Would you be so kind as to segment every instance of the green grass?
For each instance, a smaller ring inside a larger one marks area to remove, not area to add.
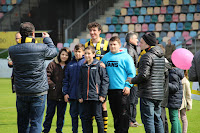
[[[0,54],[0,58],[6,59],[8,56],[8,51],[6,51]],[[0,52],[4,50],[6,49],[0,49]]]
[[[15,108],[16,102],[16,95],[12,93],[11,88],[11,84],[10,79],[0,79],[0,132],[3,133],[17,133],[17,119],[16,106]],[[200,101],[193,100],[193,108],[191,111],[187,112],[187,117],[189,122],[188,133],[198,133],[199,131],[199,126],[198,128],[200,117]],[[63,128],[63,132],[65,133],[67,132],[71,132],[71,118],[69,114],[69,104],[67,104],[67,109],[65,117],[65,123]],[[109,117],[108,126],[108,133],[113,133],[114,131],[113,120],[112,115],[110,111],[109,104],[108,105],[108,113]],[[144,128],[145,127],[141,126],[136,128],[134,127],[130,127],[129,129],[129,133],[145,133]],[[55,116],[52,123],[52,127],[50,133],[55,133],[56,125],[56,114]],[[138,113],[136,118],[139,123],[141,123],[139,108],[139,104],[137,107],[137,109]],[[94,133],[97,133],[97,129],[96,122],[94,122]],[[81,133],[81,123],[79,123],[79,133]],[[168,115],[168,110],[167,112],[167,117]],[[170,123],[169,120],[168,123]],[[171,127],[171,125],[168,126]]]

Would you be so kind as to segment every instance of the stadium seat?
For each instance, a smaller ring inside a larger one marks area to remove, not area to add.
[[[200,21],[200,13],[195,13],[194,16],[194,20],[196,21]]]
[[[199,23],[197,22],[192,22],[192,30],[198,30],[199,28]]]
[[[181,7],[181,13],[188,13],[188,6],[185,5]]]
[[[73,39],[69,39],[68,38],[67,43],[71,44],[73,41]]]
[[[161,33],[160,31],[160,37],[162,38],[167,36],[167,33],[162,31]]]
[[[186,14],[180,14],[179,17],[179,21],[186,21]]]
[[[100,37],[105,38],[106,35],[103,33],[102,34],[101,32]]]
[[[176,5],[176,0],[169,0],[169,5]]]
[[[128,25],[124,24],[123,26],[122,24],[122,32],[128,32]]]
[[[136,1],[135,0],[131,0],[130,3],[130,7],[136,7]]]
[[[23,0],[17,0],[17,4],[20,4],[22,1]]]
[[[159,44],[162,40],[162,38],[160,37],[155,38],[159,41],[158,42]]]
[[[195,31],[190,31],[190,32],[189,36],[193,37],[197,35],[197,32]]]
[[[170,29],[171,31],[175,31],[176,29],[176,23],[170,23]]]
[[[144,23],[144,16],[138,16],[138,23]]]
[[[111,24],[111,17],[106,17],[106,24]]]
[[[119,34],[117,33],[113,33],[112,36],[119,36]]]
[[[124,15],[122,16],[127,15],[127,9],[125,8],[121,8],[121,15]]]
[[[138,8],[134,8],[134,15],[139,15],[140,13],[140,9]]]
[[[108,30],[109,28],[109,32],[115,32],[115,26],[113,25],[109,25]]]
[[[200,12],[200,4],[197,4],[196,7],[196,12]]]
[[[169,37],[166,36],[165,38],[164,36],[162,41],[166,43],[168,43],[168,40],[171,38]]]
[[[175,6],[174,8],[174,12],[177,13],[181,13],[181,6]]]
[[[5,14],[0,12],[0,19],[4,16],[4,15]]]
[[[187,16],[187,21],[193,21],[193,14],[192,13],[188,13]]]
[[[8,10],[7,5],[3,5],[2,8],[2,12],[6,13]]]
[[[15,5],[13,4],[17,4],[17,0],[12,0],[12,4]]]
[[[81,37],[80,42],[81,44],[85,44],[86,43],[86,39],[82,38]]]
[[[160,23],[156,23],[156,27],[155,25],[156,29],[156,31],[162,31],[162,24]]]
[[[125,38],[126,34],[125,36],[125,33],[120,33],[119,36],[119,38]]]
[[[127,8],[129,7],[129,1],[124,1],[124,7]]]
[[[105,33],[108,32],[108,25],[103,25],[102,28],[103,31],[101,32]]]
[[[163,23],[162,30],[165,31],[169,31],[170,28],[169,23]]]
[[[177,39],[182,36],[182,33],[178,31],[176,31],[175,34],[176,39]]]
[[[129,23],[128,28],[129,33],[131,31],[135,31],[134,24],[130,24]]]
[[[163,5],[165,6],[169,5],[169,0],[163,0]]]
[[[166,16],[165,14],[165,22],[171,22],[172,20],[172,15],[167,14]]]
[[[127,24],[131,23],[130,16],[125,16],[125,23]]]
[[[114,16],[112,19],[112,24],[117,24],[118,22],[118,18]]]
[[[146,23],[150,23],[151,21],[151,16],[147,15],[146,15],[144,19],[146,20],[144,20],[145,22]]]
[[[60,51],[62,47],[63,49],[63,43],[57,43],[57,47]]]
[[[185,43],[188,45],[192,45],[192,40],[191,38],[193,37],[187,36],[185,37],[184,37],[187,42]],[[189,40],[190,38],[191,40]],[[188,40],[190,41],[187,41]]]
[[[136,32],[140,32],[141,30],[141,24],[136,24],[135,26],[135,30]]]
[[[190,0],[183,0],[184,4],[190,4]]]
[[[111,33],[107,33],[105,38],[108,39],[109,39],[113,36],[112,35]]]
[[[149,15],[153,14],[153,7],[148,7],[147,10],[147,14],[149,14]]]
[[[158,15],[158,22],[164,22],[165,16],[163,14],[159,14],[161,15]]]
[[[190,13],[195,12],[195,5],[189,5],[189,11]]]
[[[74,50],[74,46],[75,48],[76,43],[71,43],[69,48],[73,53]]]
[[[156,15],[152,15],[151,20],[151,22],[156,23],[158,20],[158,16]]]
[[[147,30],[148,32],[148,24],[142,24],[142,31],[146,32]]]
[[[146,7],[142,7],[140,10],[140,14],[142,15],[146,15],[147,14]]]
[[[127,15],[131,15],[130,16],[134,14],[133,12],[133,8],[128,8],[127,13]]]
[[[171,39],[170,39],[172,44],[175,44],[177,39],[175,38],[177,37],[171,37]]]
[[[182,36],[178,38],[178,41],[184,42],[184,40],[185,40],[183,36]]]
[[[115,15],[118,16],[121,14],[121,10],[119,9],[115,9]]]
[[[166,42],[160,42],[160,45],[161,43],[164,48],[166,46]]]
[[[118,23],[121,24],[126,23],[124,21],[124,17],[122,16],[121,15],[118,19]]]
[[[183,1],[182,0],[178,0],[176,1],[177,5],[182,5],[183,3]]]
[[[172,6],[168,6],[167,9],[167,13],[169,14],[173,14],[174,10],[174,7]]]
[[[68,47],[69,49],[70,45],[69,43],[68,43],[64,43],[63,47]]]
[[[116,32],[121,32],[121,25],[116,25]]]
[[[160,32],[154,32],[156,36],[156,38],[160,36]]]
[[[6,0],[6,4],[9,5],[11,4],[11,0]]]
[[[150,0],[149,3],[149,5],[153,7],[157,5],[156,4],[155,0]]]
[[[162,0],[156,0],[156,6],[161,6],[162,2]]]
[[[160,7],[154,7],[154,14],[160,14]]]
[[[187,31],[183,31],[182,35],[184,38],[188,36],[189,36],[189,32]]]
[[[174,37],[174,32],[168,32],[167,35],[167,37],[172,38],[170,37]]]
[[[179,15],[177,14],[173,14],[172,19],[173,22],[178,22],[179,20]]]
[[[190,22],[186,22],[185,24],[184,22],[184,30],[188,30],[193,29],[191,27],[191,23]]]
[[[182,43],[182,41],[176,41],[175,45],[176,47],[176,49],[182,48],[182,45],[178,45]]]
[[[191,4],[197,4],[197,0],[191,0]]]
[[[1,5],[5,5],[6,4],[6,0],[1,0],[0,3],[1,1]]]
[[[12,5],[8,5],[8,11],[10,11],[14,8],[13,7]]]
[[[137,23],[137,19],[138,21],[137,16],[132,16],[131,21],[133,23]]]
[[[177,23],[177,30],[183,30],[183,23],[179,23],[181,22]]]
[[[149,1],[147,0],[143,0],[143,6],[146,6],[144,7],[149,6]]]
[[[161,9],[160,13],[161,11],[161,14],[166,14],[167,10],[166,12],[166,7],[162,6],[164,7],[161,7],[160,11]]]
[[[74,38],[73,43],[77,43],[76,44],[80,43],[80,40],[78,38]]]
[[[144,32],[140,32],[139,35],[138,39],[139,38],[141,38],[145,33]]]
[[[155,24],[149,24],[149,28],[148,26],[149,31],[155,31]]]
[[[137,7],[141,7],[142,5],[142,0],[136,0],[136,5]]]

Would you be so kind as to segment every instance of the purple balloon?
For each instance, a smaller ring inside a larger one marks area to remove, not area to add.
[[[174,65],[179,68],[185,70],[189,70],[190,66],[191,68],[193,58],[194,56],[189,50],[182,48],[178,48],[180,49],[176,49],[172,54],[171,58]]]

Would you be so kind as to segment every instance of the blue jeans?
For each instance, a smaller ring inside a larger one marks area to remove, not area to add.
[[[45,107],[45,102],[47,97],[46,93],[45,95],[39,96],[17,96],[16,104],[17,110],[17,116],[18,132],[21,133],[41,133],[42,129],[42,125],[43,115]]]
[[[78,133],[78,115],[80,115],[80,117],[82,124],[83,133],[86,133],[85,125],[85,121],[83,111],[83,105],[81,102],[80,104],[78,100],[70,100],[70,113],[72,120],[72,129],[73,133]]]
[[[161,100],[156,100],[144,98],[140,98],[140,107],[142,123],[144,124],[145,129],[146,133],[164,133],[163,122],[162,124],[161,115],[161,110],[160,103],[161,105]]]
[[[56,132],[58,133],[62,133],[62,129],[64,124],[64,117],[66,109],[67,103],[63,101],[47,100],[47,108],[45,120],[43,124],[44,128],[43,132],[46,133],[48,133],[50,131],[52,120],[54,116],[55,112],[56,107],[57,109],[57,127]]]

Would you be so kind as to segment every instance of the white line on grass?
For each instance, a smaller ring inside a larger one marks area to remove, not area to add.
[[[15,108],[17,107],[7,107],[5,108],[0,108],[0,110],[2,109],[6,109]]]

